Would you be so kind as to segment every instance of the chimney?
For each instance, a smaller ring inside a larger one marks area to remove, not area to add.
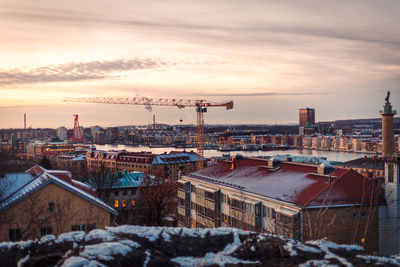
[[[273,157],[271,158],[269,158],[268,161],[268,167],[273,168],[277,166],[280,162],[281,161],[277,158]]]
[[[234,169],[236,169],[237,165],[236,155],[233,155],[232,158],[232,163],[231,167],[232,171]]]
[[[285,156],[284,161],[288,162],[292,162],[292,157],[286,157]]]
[[[334,169],[334,167],[328,163],[322,163],[324,164],[320,164],[317,168],[317,173],[323,175],[325,175],[333,171]]]

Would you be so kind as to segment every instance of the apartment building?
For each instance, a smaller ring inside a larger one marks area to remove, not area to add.
[[[95,173],[104,170],[113,173],[120,171],[125,171],[129,172],[138,171],[149,175],[153,175],[167,178],[176,179],[178,178],[179,174],[183,174],[192,172],[196,170],[197,154],[193,152],[171,152],[168,154],[153,154],[150,152],[137,152],[115,151],[99,151],[91,150],[86,153],[87,166],[89,173]]]
[[[364,246],[368,251],[378,251],[378,214],[376,209],[370,209],[370,203],[376,204],[380,201],[379,197],[381,188],[377,182],[366,178],[351,169],[336,169],[327,164],[319,165],[296,163],[288,161],[282,162],[274,158],[267,160],[242,157],[232,159],[181,177],[178,192],[178,225],[189,227],[217,227],[224,226],[235,227],[253,231],[272,233],[304,241],[314,239],[327,238],[332,241],[340,243],[358,243]]]

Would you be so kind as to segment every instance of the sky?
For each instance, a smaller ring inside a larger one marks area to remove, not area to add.
[[[149,124],[155,114],[157,123],[180,124],[196,124],[195,108],[154,107],[150,110],[137,105],[115,105],[62,102],[67,97],[135,97],[201,99],[218,102],[234,100],[234,109],[210,108],[205,115],[205,124],[249,124],[298,123],[298,109],[308,107],[316,108],[316,121],[377,117],[383,105],[387,90],[391,90],[391,101],[395,109],[400,110],[400,1],[302,1],[258,1],[216,0],[190,1],[184,0],[140,1],[128,0],[42,1],[2,0],[0,6],[0,128],[23,128],[23,114],[27,113],[27,127],[73,127],[73,114],[79,114],[80,125],[86,127],[95,125],[108,126]]]

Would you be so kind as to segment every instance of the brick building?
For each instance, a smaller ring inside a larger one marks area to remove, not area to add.
[[[209,227],[230,226],[254,231],[278,234],[304,241],[312,239],[318,239],[326,237],[332,241],[340,243],[358,243],[363,245],[370,251],[378,251],[378,217],[377,206],[369,203],[377,204],[382,189],[375,181],[366,178],[351,169],[335,169],[329,165],[315,165],[289,162],[281,162],[275,159],[264,160],[245,157],[218,163],[211,167],[200,170],[191,174],[183,175],[179,181],[178,200],[178,226],[195,227]],[[372,195],[366,193],[377,191]],[[364,229],[368,235],[364,237]]]

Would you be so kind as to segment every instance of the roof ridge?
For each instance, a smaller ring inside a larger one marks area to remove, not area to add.
[[[333,184],[331,183],[329,183],[320,191],[313,197],[309,199],[309,200],[304,203],[305,208],[309,204],[324,192],[331,186],[333,187],[334,184],[348,173],[351,169],[348,169],[344,174],[340,176],[336,176],[337,178],[335,179]]]
[[[34,178],[32,174],[28,173],[31,175],[32,175],[32,180],[28,181],[27,183],[23,185],[15,191],[2,201],[3,203],[13,196],[18,192],[24,188],[26,186],[34,181],[42,175],[43,173],[36,174],[38,175],[35,177]]]

